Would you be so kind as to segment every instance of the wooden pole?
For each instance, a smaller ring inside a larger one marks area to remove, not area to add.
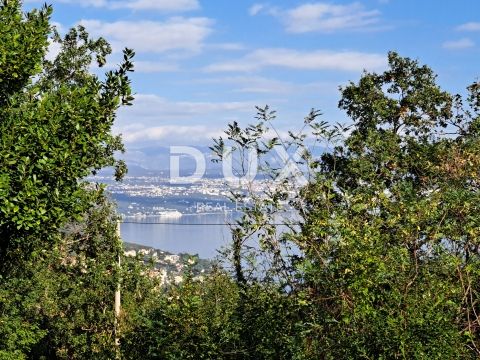
[[[117,355],[117,359],[120,359],[120,344],[119,331],[118,327],[120,315],[121,307],[121,289],[120,278],[117,284],[117,288],[115,292],[114,308],[115,316],[114,322],[115,342],[116,349]],[[118,219],[117,224],[117,233],[118,241],[121,242],[121,232],[120,225],[121,223]],[[121,272],[121,257],[118,253],[118,271]]]

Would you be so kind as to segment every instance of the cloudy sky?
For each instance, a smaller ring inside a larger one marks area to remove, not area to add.
[[[50,0],[54,7],[53,20],[64,30],[81,22],[93,36],[103,36],[112,44],[114,51],[109,60],[118,64],[122,47],[132,47],[136,52],[136,71],[132,78],[136,99],[133,107],[121,111],[115,130],[122,133],[128,150],[128,158],[144,165],[147,161],[145,149],[173,145],[210,145],[212,137],[219,135],[229,121],[236,120],[244,124],[253,120],[256,105],[268,104],[278,111],[277,127],[281,130],[298,129],[311,107],[322,110],[324,121],[347,122],[346,116],[335,108],[339,99],[338,86],[359,78],[362,70],[379,71],[385,68],[387,51],[396,50],[402,55],[416,58],[432,67],[439,74],[439,82],[449,91],[460,92],[480,75],[478,59],[480,54],[480,3],[473,0],[440,1],[434,0],[382,0],[310,2],[287,0],[265,2],[242,0]],[[29,8],[45,1],[26,0],[25,8]]]

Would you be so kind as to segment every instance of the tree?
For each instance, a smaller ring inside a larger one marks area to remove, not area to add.
[[[156,299],[139,317],[135,323],[135,327],[122,338],[122,352],[126,358],[140,358],[149,360],[162,359],[303,359],[301,349],[297,348],[295,342],[298,311],[294,299],[285,296],[277,287],[264,284],[257,284],[246,287],[242,287],[225,272],[217,269],[200,281],[188,278],[182,284],[168,288],[165,293],[157,294]]]
[[[247,194],[256,201],[235,225],[232,258],[237,280],[247,288],[258,285],[258,276],[247,278],[243,274],[258,274],[259,269],[251,266],[248,238],[256,234],[263,257],[281,258],[272,269],[277,275],[276,283],[281,288],[287,284],[285,295],[300,303],[298,319],[302,325],[296,342],[302,344],[301,353],[308,358],[415,358],[419,359],[450,358],[476,358],[479,353],[478,280],[480,260],[478,237],[479,223],[479,163],[480,83],[474,83],[467,88],[467,98],[443,91],[436,83],[436,77],[430,68],[393,52],[388,55],[389,69],[380,74],[365,72],[358,83],[351,83],[342,89],[339,105],[353,121],[349,126],[330,125],[317,119],[320,114],[314,110],[305,119],[304,125],[308,132],[290,133],[288,139],[266,138],[267,130],[263,125],[273,120],[267,108],[259,110],[259,122],[244,129],[233,123],[226,132],[227,142],[220,137],[212,148],[221,160],[229,143],[239,152],[254,148],[263,157],[278,146],[292,153],[298,149],[302,155],[297,162],[306,174],[314,175],[300,192],[291,191],[295,186],[294,179],[287,179],[265,193]],[[286,199],[296,210],[287,220],[277,217],[283,203]],[[281,222],[290,230],[278,238],[278,232],[270,231],[270,224]],[[273,180],[277,179],[279,169],[264,162],[265,167]],[[326,151],[317,157],[311,145],[321,143]],[[293,256],[280,248],[284,248],[299,248]],[[273,206],[274,212],[257,211]]]
[[[389,53],[389,70],[381,74],[365,73],[357,84],[352,83],[341,89],[342,95],[339,105],[353,120],[351,134],[330,152],[324,154],[316,166],[317,176],[315,181],[304,189],[303,198],[308,206],[298,243],[305,252],[304,273],[310,300],[316,313],[317,330],[311,338],[318,345],[318,350],[332,357],[400,358],[437,359],[444,358],[473,358],[478,356],[478,292],[476,284],[479,269],[478,232],[480,221],[478,214],[479,195],[478,186],[480,100],[478,83],[468,86],[469,95],[465,104],[460,95],[453,96],[439,88],[431,69],[413,60]]]
[[[84,212],[90,205],[82,200],[82,194],[85,190],[81,179],[106,166],[116,166],[118,179],[126,172],[124,164],[114,159],[114,152],[124,150],[120,138],[110,133],[119,105],[128,105],[133,99],[127,74],[133,66],[130,60],[134,54],[132,50],[124,50],[124,61],[117,70],[108,72],[104,81],[88,71],[94,57],[100,67],[105,63],[105,56],[110,53],[110,48],[104,39],[91,40],[83,27],[70,30],[63,39],[50,27],[49,20],[52,9],[47,6],[23,15],[18,0],[3,0],[0,9],[0,32],[2,39],[0,50],[2,96],[0,100],[0,213],[0,274],[5,274],[20,260],[35,254],[38,250],[51,248],[58,234],[58,228],[67,221]],[[54,35],[51,40],[60,44],[61,50],[55,60],[50,61],[45,58],[49,33]]]
[[[0,7],[0,140],[0,359],[39,358],[44,355],[50,358],[82,358],[94,354],[108,358],[113,349],[104,350],[111,341],[113,311],[109,308],[118,275],[112,268],[112,262],[121,252],[117,237],[112,232],[116,225],[109,211],[100,211],[101,196],[83,180],[105,166],[115,166],[117,179],[121,179],[126,170],[124,163],[114,158],[115,152],[124,150],[120,136],[112,135],[111,130],[118,107],[131,104],[132,98],[128,73],[133,70],[133,51],[125,48],[123,61],[116,70],[108,71],[103,80],[89,70],[95,61],[102,68],[111,49],[105,39],[91,40],[83,27],[79,26],[61,37],[50,24],[51,6],[23,14],[20,0],[2,0]],[[62,229],[76,222],[86,222],[89,242],[83,243],[83,247],[68,245],[74,235],[66,236]],[[60,52],[52,61],[45,58],[51,41],[59,44]],[[76,258],[76,265],[68,266],[63,261]],[[87,294],[95,294],[95,304],[91,298]],[[81,271],[84,264],[88,270]]]

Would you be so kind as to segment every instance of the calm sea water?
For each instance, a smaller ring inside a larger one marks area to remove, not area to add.
[[[217,250],[230,243],[231,237],[227,223],[232,221],[232,215],[228,213],[224,214],[202,214],[184,215],[180,218],[152,217],[137,219],[127,219],[121,226],[121,236],[124,241],[140,244],[175,253],[183,252],[193,254],[197,254],[202,258],[214,258],[217,254]]]

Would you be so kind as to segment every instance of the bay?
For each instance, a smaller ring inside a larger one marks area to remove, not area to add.
[[[227,223],[233,221],[231,213],[215,213],[213,214],[186,214],[178,218],[173,218],[158,216],[151,216],[139,218],[126,218],[121,225],[121,236],[124,241],[143,245],[174,253],[183,253],[198,254],[200,258],[212,259],[218,254],[217,250],[224,246],[228,245],[231,240],[231,235]]]

